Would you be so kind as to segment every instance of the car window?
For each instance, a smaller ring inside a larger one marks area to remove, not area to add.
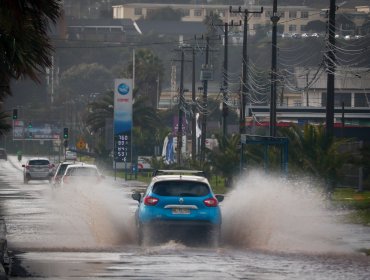
[[[61,164],[58,170],[57,175],[63,175],[66,169],[69,164]]]
[[[195,197],[208,195],[210,192],[208,185],[203,183],[190,181],[161,181],[163,182],[158,182],[153,185],[152,192],[159,195],[164,196],[191,196]]]
[[[0,155],[4,155],[5,153],[5,151],[4,150],[0,150]]]
[[[29,165],[48,165],[49,163],[49,161],[47,160],[30,160],[28,164]]]
[[[68,169],[66,175],[71,176],[98,176],[98,172],[97,169],[90,167],[73,167]]]

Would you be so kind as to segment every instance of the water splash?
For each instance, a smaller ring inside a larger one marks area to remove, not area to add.
[[[328,252],[348,252],[352,249],[343,242],[341,234],[343,227],[336,221],[334,213],[327,209],[325,199],[319,190],[303,180],[289,180],[257,171],[253,171],[246,175],[242,176],[236,184],[235,188],[228,194],[223,203],[223,235],[225,244],[239,247],[283,251]]]
[[[61,187],[53,190],[51,194],[50,205],[52,215],[51,217],[57,221],[52,222],[52,234],[56,237],[53,242],[53,246],[58,246],[58,240],[61,240],[61,246],[66,247],[105,247],[129,244],[135,243],[135,230],[134,217],[132,207],[133,200],[128,198],[126,193],[107,184],[92,185],[81,182],[74,185]]]

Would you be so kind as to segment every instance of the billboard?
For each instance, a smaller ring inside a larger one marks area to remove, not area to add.
[[[59,140],[60,138],[61,128],[57,125],[50,123],[41,122],[37,121],[33,121],[13,120],[13,140]]]
[[[115,79],[114,84],[114,122],[114,152],[115,162],[130,162],[131,160],[132,127],[133,126],[132,119],[132,97],[133,93],[132,84],[132,79]]]

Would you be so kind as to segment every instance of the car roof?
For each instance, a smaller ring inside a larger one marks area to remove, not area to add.
[[[93,164],[79,163],[72,163],[74,164],[70,164],[66,167],[68,168],[79,167],[86,167],[93,168],[97,168],[97,166]]]
[[[70,161],[64,161],[59,163],[59,165],[66,164],[76,164],[77,162],[72,160]]]
[[[38,160],[45,160],[50,161],[48,158],[44,157],[33,157],[35,158],[31,158],[27,161]]]
[[[152,178],[152,183],[154,183],[162,181],[180,181],[178,180],[184,181],[188,181],[201,182],[209,185],[209,183],[208,179],[202,176],[190,175],[184,175],[180,174],[182,175],[159,175]]]
[[[164,181],[177,181],[181,180],[184,181],[188,181],[201,182],[209,185],[209,182],[202,171],[194,170],[158,170],[153,173],[154,177],[152,177],[152,183],[154,183]]]
[[[153,183],[161,181],[172,181],[176,180],[177,181],[179,180],[201,182],[205,183],[209,185],[209,181],[206,177],[204,172],[199,170],[156,170],[153,172],[152,183]]]

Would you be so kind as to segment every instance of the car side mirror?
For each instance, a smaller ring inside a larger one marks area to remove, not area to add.
[[[133,192],[135,193],[132,193],[131,197],[135,200],[139,202],[140,202],[141,198],[141,193],[137,192]]]
[[[216,198],[218,202],[222,202],[224,200],[224,196],[222,195],[216,194],[218,195],[215,195]]]
[[[22,164],[22,167],[25,167],[25,164]]]

